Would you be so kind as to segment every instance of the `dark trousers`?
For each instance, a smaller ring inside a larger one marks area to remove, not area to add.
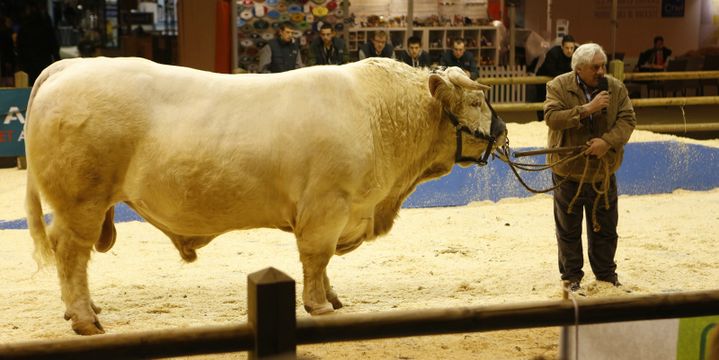
[[[616,230],[618,219],[616,177],[611,175],[608,198],[609,202],[609,210],[605,208],[604,196],[600,197],[597,209],[597,221],[601,228],[599,232],[594,232],[592,222],[592,211],[596,195],[591,183],[583,184],[580,195],[574,205],[571,214],[567,212],[569,204],[577,192],[580,183],[567,180],[558,188],[554,190],[554,214],[558,247],[558,262],[562,280],[579,281],[583,278],[582,220],[586,216],[589,262],[597,280],[612,282],[617,280],[615,257],[618,236]],[[554,185],[560,182],[563,178],[553,173],[552,178]]]

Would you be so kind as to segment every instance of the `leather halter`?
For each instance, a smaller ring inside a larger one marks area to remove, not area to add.
[[[461,124],[455,115],[446,109],[443,109],[456,129],[456,144],[455,163],[464,162],[474,162],[479,166],[483,166],[487,165],[489,157],[493,150],[493,146],[496,139],[493,135],[486,135],[478,130],[472,130],[465,125]],[[481,158],[476,158],[464,156],[462,154],[462,134],[463,132],[468,134],[477,139],[483,140],[488,142],[487,146],[484,153]],[[497,115],[491,107],[492,113],[492,120]]]

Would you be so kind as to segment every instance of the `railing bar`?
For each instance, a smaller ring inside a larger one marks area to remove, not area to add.
[[[387,312],[383,313],[338,315],[297,319],[297,344],[306,344],[381,338],[428,335],[570,325],[574,324],[572,303],[565,301],[546,301],[521,304]],[[247,324],[238,325],[98,336],[65,340],[49,340],[0,345],[0,358],[7,359],[71,359],[146,357],[164,357],[250,350],[254,346],[252,331]],[[719,314],[719,290],[709,291],[580,300],[580,313],[579,324],[588,324],[643,320],[679,318]]]

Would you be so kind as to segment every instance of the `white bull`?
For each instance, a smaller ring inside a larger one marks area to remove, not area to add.
[[[149,222],[169,236],[185,261],[196,260],[196,250],[227,231],[263,227],[294,232],[304,272],[303,303],[311,314],[324,314],[342,306],[325,273],[331,256],[344,253],[389,231],[402,203],[420,182],[449,173],[455,161],[457,127],[468,130],[460,142],[462,156],[480,158],[490,143],[482,135],[506,136],[504,124],[492,114],[484,98],[485,86],[469,80],[458,67],[432,73],[386,59],[371,59],[343,66],[319,66],[278,74],[248,75],[223,75],[131,58],[62,60],[43,70],[31,93],[26,134],[28,173],[26,208],[38,264],[56,263],[66,314],[77,334],[103,334],[87,283],[87,265],[93,245],[97,251],[106,252],[114,244],[113,205],[124,201]],[[42,217],[41,196],[55,211],[47,231]]]

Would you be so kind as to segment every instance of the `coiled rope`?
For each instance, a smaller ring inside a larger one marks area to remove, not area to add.
[[[602,229],[597,220],[597,210],[600,197],[604,197],[605,209],[609,210],[609,202],[608,198],[610,178],[609,163],[606,157],[597,158],[589,156],[585,154],[586,146],[580,146],[568,148],[562,148],[563,152],[577,153],[552,163],[537,164],[517,162],[511,160],[512,151],[509,145],[509,138],[505,142],[501,147],[497,148],[495,156],[504,162],[508,164],[518,181],[529,191],[533,193],[544,193],[555,190],[567,181],[568,177],[565,177],[555,185],[545,189],[535,189],[529,186],[521,176],[518,171],[518,169],[523,171],[534,172],[542,171],[553,168],[560,164],[578,159],[583,156],[585,160],[584,169],[576,193],[570,202],[567,211],[569,214],[573,214],[573,208],[580,194],[588,173],[590,161],[595,159],[599,161],[599,165],[594,174],[593,178],[599,175],[599,171],[603,169],[602,181],[598,183],[592,182],[592,188],[597,193],[592,210],[592,227],[594,232],[598,232]],[[530,152],[535,155],[544,154],[552,152],[558,152],[556,148]]]

